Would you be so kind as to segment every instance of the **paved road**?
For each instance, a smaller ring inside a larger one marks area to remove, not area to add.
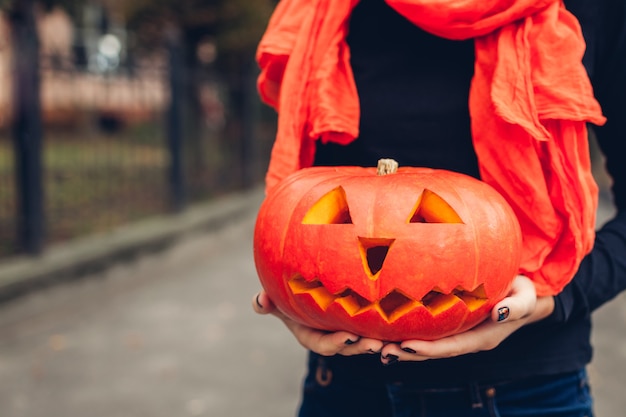
[[[58,285],[0,306],[0,416],[5,417],[183,417],[187,416],[234,417],[273,417],[294,416],[305,355],[278,321],[253,315],[249,306],[257,285],[251,254],[252,216],[216,232],[189,237],[163,252],[146,256],[84,279]],[[591,369],[599,417],[623,416],[626,409],[626,298],[622,297],[598,311],[595,337],[596,357]]]
[[[0,309],[0,416],[5,417],[113,417],[248,416],[269,417],[290,416],[296,404],[304,354],[277,321],[255,316],[250,307],[250,300],[257,287],[251,255],[250,238],[252,219],[247,219],[210,235],[192,237],[157,255],[149,255],[130,264],[116,266],[105,273],[51,288],[12,302]]]

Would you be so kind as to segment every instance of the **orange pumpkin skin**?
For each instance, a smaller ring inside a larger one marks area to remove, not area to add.
[[[279,309],[293,320],[315,328],[331,331],[344,330],[368,337],[389,341],[418,339],[434,340],[472,328],[489,316],[493,306],[507,294],[520,264],[521,231],[513,211],[500,194],[488,185],[471,177],[449,171],[406,167],[390,175],[378,176],[375,168],[347,167],[315,167],[301,170],[288,177],[272,190],[260,207],[254,233],[254,258],[261,284]]]

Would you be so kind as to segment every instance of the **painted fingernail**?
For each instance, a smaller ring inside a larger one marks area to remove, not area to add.
[[[384,363],[385,366],[388,366],[397,363],[399,358],[398,356],[391,354],[388,355],[384,357],[384,359],[388,359],[388,362]]]
[[[406,352],[411,354],[415,354],[416,352],[416,351],[408,347],[405,347],[401,349]]]
[[[259,308],[263,309],[264,307],[260,302],[260,294],[261,293],[257,294],[256,299],[256,303]]]
[[[345,345],[351,345],[357,343],[360,338],[356,338],[358,339],[356,340],[347,339],[345,342]]]
[[[502,307],[498,309],[498,322],[503,321],[507,319],[509,317],[510,311],[508,307]]]

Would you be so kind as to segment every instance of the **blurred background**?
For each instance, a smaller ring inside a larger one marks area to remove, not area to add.
[[[272,139],[274,114],[259,103],[255,87],[256,67],[253,53],[275,2],[268,0],[42,0],[2,0],[0,14],[0,259],[18,253],[38,254],[51,244],[102,231],[149,216],[182,210],[191,204],[206,201],[229,191],[249,187],[261,181]]]
[[[261,417],[294,416],[306,354],[278,320],[254,315],[249,305],[259,286],[252,257],[252,237],[256,211],[263,197],[262,183],[275,131],[275,113],[260,103],[256,90],[255,49],[275,4],[273,0],[0,0],[0,417],[176,417],[180,416]],[[600,417],[623,416],[626,400],[623,392],[626,370],[626,297],[622,295],[596,313],[594,341],[597,353],[590,369]],[[601,157],[593,143],[594,171],[602,189],[599,225],[613,214]]]

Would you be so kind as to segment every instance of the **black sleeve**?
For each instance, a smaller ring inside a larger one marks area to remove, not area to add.
[[[571,316],[581,314],[588,314],[626,289],[626,211],[620,211],[615,218],[604,225],[597,233],[594,249],[582,262],[578,272],[572,281],[560,294],[555,297],[555,311],[549,320],[558,322],[567,321]]]
[[[605,168],[612,181],[611,196],[618,213],[597,232],[594,249],[583,261],[572,282],[555,298],[556,306],[555,311],[549,321],[565,321],[577,314],[588,314],[626,289],[626,160],[624,160],[626,145],[626,3],[622,0],[598,0],[594,2],[580,2],[569,0],[569,4],[575,15],[578,11],[587,43],[585,62],[591,78],[596,96],[600,103],[607,121],[604,126],[592,128],[606,162]]]

